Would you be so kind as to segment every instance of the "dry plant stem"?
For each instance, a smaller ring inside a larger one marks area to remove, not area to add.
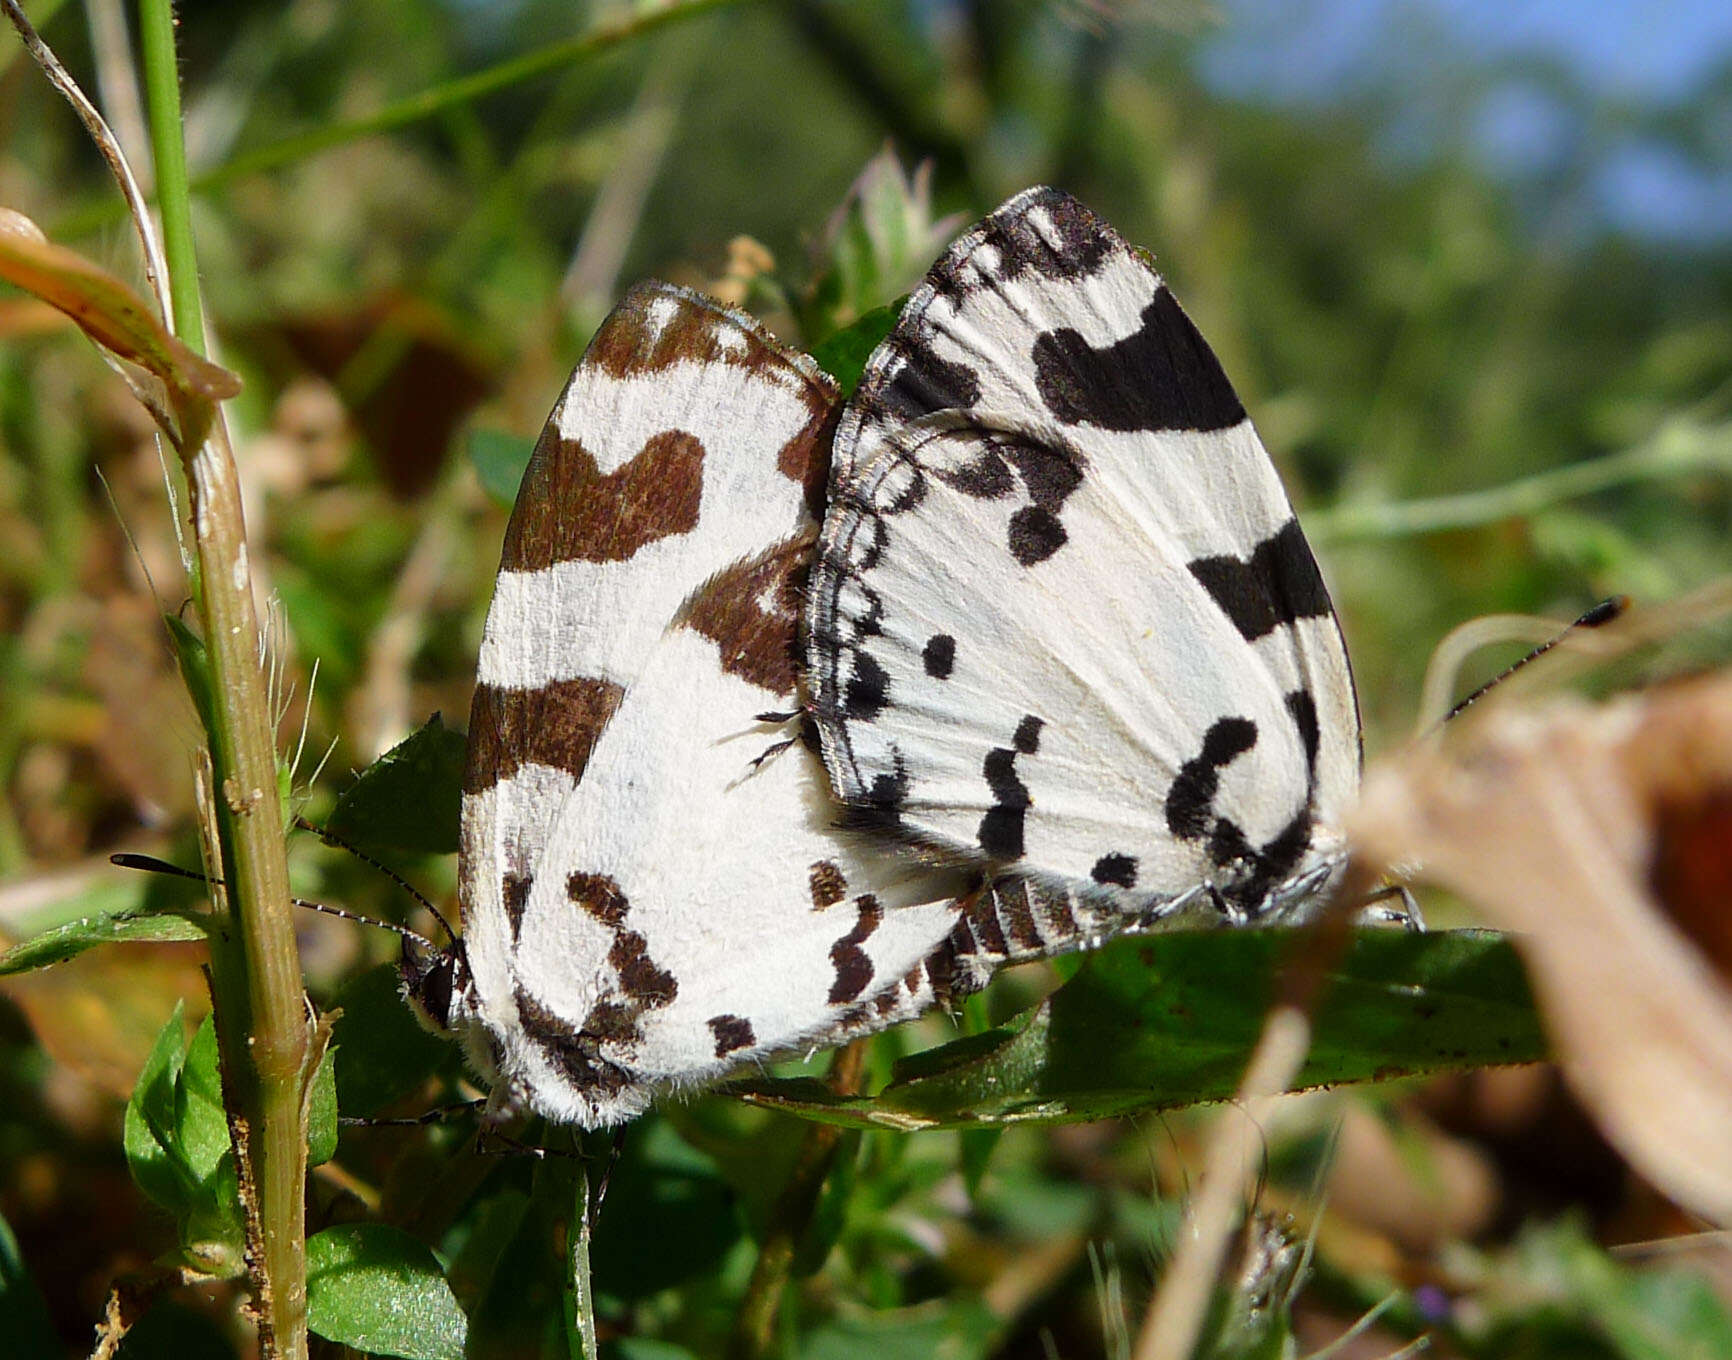
[[[1189,1360],[1195,1349],[1214,1287],[1239,1218],[1247,1187],[1261,1151],[1261,1130],[1276,1098],[1288,1089],[1304,1062],[1310,1042],[1310,1021],[1300,1008],[1282,1003],[1270,1012],[1234,1103],[1221,1111],[1209,1136],[1199,1188],[1189,1207],[1180,1244],[1167,1269],[1140,1332],[1135,1352],[1136,1360]]]
[[[89,1360],[113,1360],[130,1329],[158,1297],[167,1291],[205,1278],[189,1268],[175,1268],[169,1270],[119,1278],[112,1286],[106,1303],[103,1321],[96,1327],[96,1339]]]
[[[117,181],[140,239],[145,274],[164,317],[170,315],[166,267],[145,197],[132,172],[119,142],[99,112],[40,37],[16,0],[0,0],[8,18],[19,34],[27,51],[42,69],[49,82],[69,101]]]
[[[257,1193],[258,1241],[249,1244],[266,1354],[298,1360],[305,1355],[306,1300],[303,1191],[306,1151],[303,1096],[308,1045],[305,1005],[290,901],[272,729],[258,656],[259,636],[246,550],[238,479],[224,423],[218,419],[187,467],[202,588],[200,598],[215,701],[213,761],[224,864],[235,937],[217,962],[216,983],[227,995],[219,1033],[227,1074],[234,1074],[236,1090],[224,1096],[246,1119],[248,1159]]]
[[[792,1173],[777,1200],[744,1298],[737,1315],[729,1354],[736,1360],[753,1360],[771,1353],[776,1318],[801,1236],[810,1221],[846,1130],[836,1125],[813,1123],[808,1128]],[[858,1041],[842,1049],[835,1058],[828,1081],[833,1090],[844,1095],[858,1091],[864,1063],[865,1047]]]
[[[1279,989],[1232,1106],[1223,1109],[1208,1137],[1199,1187],[1188,1208],[1179,1244],[1139,1332],[1134,1360],[1191,1360],[1212,1294],[1256,1168],[1253,1158],[1262,1150],[1262,1132],[1277,1097],[1290,1089],[1304,1064],[1311,1040],[1311,1015],[1334,965],[1352,941],[1350,914],[1337,907],[1326,912],[1302,935],[1277,984]],[[1353,861],[1336,895],[1336,902],[1363,901],[1376,883],[1376,874],[1368,867]]]
[[[411,724],[411,665],[425,638],[431,609],[442,581],[446,579],[456,535],[458,478],[447,477],[427,510],[422,529],[398,576],[384,618],[374,631],[365,666],[363,682],[358,686],[348,714],[359,748],[376,758],[402,737]]]

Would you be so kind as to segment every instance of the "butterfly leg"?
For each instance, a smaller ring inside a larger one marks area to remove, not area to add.
[[[342,1127],[417,1127],[430,1125],[471,1113],[487,1103],[483,1098],[435,1107],[417,1116],[386,1118],[367,1116],[342,1116],[338,1121]]]
[[[1424,931],[1426,927],[1422,912],[1415,897],[1405,885],[1391,884],[1374,891],[1359,904],[1357,915],[1359,921],[1370,924],[1398,924],[1411,931]],[[1393,898],[1400,898],[1401,906],[1382,905]]]
[[[1252,920],[1252,916],[1241,906],[1231,901],[1211,882],[1203,885],[1211,903],[1220,914],[1226,925],[1237,928],[1245,926]]]
[[[589,1226],[594,1231],[596,1219],[607,1194],[613,1174],[619,1164],[629,1125],[621,1124],[614,1129],[605,1163],[600,1178],[591,1195],[588,1207]]]

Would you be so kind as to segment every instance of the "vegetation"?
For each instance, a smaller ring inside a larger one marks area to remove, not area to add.
[[[1223,21],[1187,4],[776,2],[340,6],[140,5],[136,61],[118,4],[27,6],[160,206],[165,252],[153,293],[110,169],[21,45],[1,47],[0,197],[47,235],[0,223],[0,463],[0,932],[12,943],[0,976],[0,1334],[10,1355],[218,1356],[353,1351],[413,1357],[603,1355],[1131,1356],[1168,1270],[1219,1113],[1258,1048],[1272,1000],[1307,988],[1309,1095],[1257,1102],[1259,1181],[1230,1266],[1198,1305],[1202,1354],[1432,1354],[1632,1357],[1732,1354],[1732,1308],[1682,1240],[1697,1221],[1626,1164],[1546,1064],[1546,1040],[1514,947],[1484,933],[1160,936],[1017,972],[962,1008],[634,1124],[588,1231],[608,1140],[521,1130],[555,1156],[478,1145],[473,1121],[339,1127],[339,1118],[406,1119],[473,1094],[455,1050],[417,1029],[397,995],[390,935],[289,908],[285,891],[402,921],[415,903],[362,860],[285,829],[295,814],[335,827],[442,904],[454,900],[456,771],[477,643],[507,509],[536,428],[588,335],[631,280],[653,273],[744,304],[844,379],[956,227],[1030,182],[1059,182],[1154,252],[1231,375],[1286,477],[1344,616],[1372,753],[1397,752],[1418,721],[1427,656],[1455,623],[1493,611],[1570,617],[1610,593],[1669,601],[1723,574],[1732,524],[1732,238],[1625,233],[1594,209],[1609,155],[1635,143],[1709,170],[1732,67],[1674,106],[1614,108],[1559,66],[1488,58],[1401,26],[1351,89],[1280,103],[1219,78]],[[1540,92],[1568,135],[1538,168],[1496,167],[1465,129],[1507,91]],[[1724,661],[1725,629],[1690,627],[1589,678],[1595,692]],[[212,868],[223,887],[121,872],[116,849]],[[135,394],[98,360],[79,328],[128,361]],[[1460,902],[1425,894],[1434,925],[1471,920]],[[1475,654],[1465,688],[1516,653]]]

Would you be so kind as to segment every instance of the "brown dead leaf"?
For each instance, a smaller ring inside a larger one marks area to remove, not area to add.
[[[1495,707],[1449,738],[1381,762],[1371,770],[1350,832],[1360,853],[1380,864],[1418,864],[1417,874],[1475,902],[1494,926],[1516,932],[1566,1075],[1614,1145],[1670,1196],[1719,1222],[1732,1218],[1732,945],[1732,849],[1732,673],[1669,685],[1599,706],[1563,699],[1543,708]]]
[[[0,226],[0,276],[65,313],[102,347],[154,374],[173,389],[211,403],[237,395],[242,385],[237,375],[203,358],[167,331],[151,306],[124,282],[76,252],[43,239],[39,232],[19,225],[20,215],[10,212]]]

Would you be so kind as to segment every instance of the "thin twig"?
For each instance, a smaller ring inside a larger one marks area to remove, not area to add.
[[[1551,470],[1480,491],[1394,503],[1340,506],[1310,513],[1306,518],[1306,533],[1314,543],[1325,544],[1390,539],[1473,528],[1536,513],[1563,502],[1628,484],[1703,473],[1732,474],[1732,422],[1704,425],[1691,418],[1681,417],[1666,421],[1647,441],[1629,450]]]
[[[167,284],[168,270],[145,196],[135,178],[118,139],[87,96],[36,31],[17,0],[0,0],[0,5],[19,34],[27,51],[42,69],[47,79],[69,102],[116,179],[140,240],[145,274],[164,318],[171,316]]]
[[[1200,1180],[1189,1205],[1179,1242],[1140,1330],[1134,1355],[1137,1360],[1188,1360],[1195,1349],[1232,1235],[1238,1225],[1254,1154],[1262,1147],[1263,1130],[1279,1096],[1291,1088],[1305,1063],[1311,1039],[1311,1015],[1329,979],[1332,968],[1352,939],[1348,912],[1334,908],[1299,937],[1298,948],[1277,980],[1279,991],[1248,1064],[1234,1104],[1221,1111],[1208,1137]],[[1355,864],[1335,892],[1337,902],[1355,902],[1365,896],[1371,874]]]
[[[1134,1354],[1137,1360],[1189,1360],[1197,1343],[1217,1277],[1239,1219],[1249,1167],[1260,1145],[1262,1128],[1278,1096],[1286,1091],[1303,1065],[1310,1043],[1310,1022],[1303,1012],[1284,1004],[1270,1012],[1234,1103],[1221,1111],[1210,1133],[1198,1190],[1189,1207],[1184,1232],[1141,1329]]]
[[[771,1352],[775,1323],[799,1243],[810,1222],[847,1130],[833,1124],[813,1123],[807,1128],[793,1171],[776,1202],[748,1288],[736,1316],[730,1351],[735,1360],[755,1360]],[[827,1084],[841,1095],[858,1091],[864,1065],[865,1043],[857,1040],[836,1054]]]
[[[198,572],[192,582],[207,650],[210,692],[209,735],[217,864],[208,867],[224,881],[233,930],[210,951],[224,1094],[247,1202],[249,1280],[256,1300],[260,1345],[267,1360],[304,1360],[306,1353],[305,1186],[309,1028],[289,891],[272,717],[263,669],[239,477],[221,409],[206,400],[181,410],[182,453],[188,489]],[[173,330],[195,353],[203,350],[203,322],[182,135],[174,18],[169,0],[141,0],[139,15],[143,76],[163,223]]]

